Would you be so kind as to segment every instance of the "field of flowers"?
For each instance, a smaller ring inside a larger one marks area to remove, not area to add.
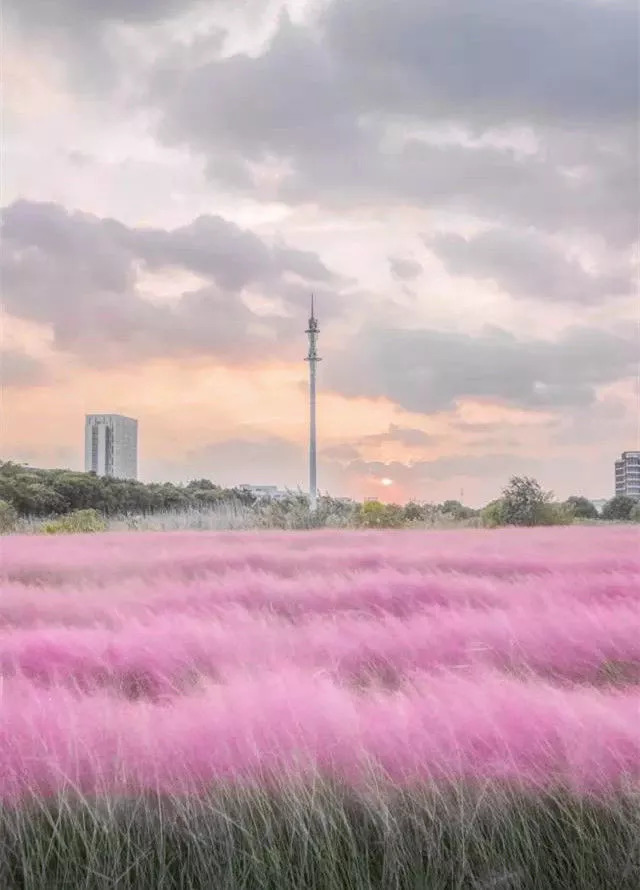
[[[0,547],[0,888],[38,888],[336,888],[620,888],[640,887],[640,541],[637,528],[570,528],[527,530],[425,532],[185,533],[3,538]]]

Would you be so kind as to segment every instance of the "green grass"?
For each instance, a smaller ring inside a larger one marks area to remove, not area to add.
[[[172,888],[219,890],[367,890],[450,890],[637,890],[640,885],[640,824],[638,795],[627,792],[608,799],[579,797],[566,792],[528,793],[511,789],[459,787],[441,791],[424,787],[406,791],[380,788],[357,793],[324,783],[316,786],[229,787],[200,798],[141,797],[88,800],[69,795],[52,800],[24,802],[0,811],[0,887],[10,890],[113,890],[168,890]]]

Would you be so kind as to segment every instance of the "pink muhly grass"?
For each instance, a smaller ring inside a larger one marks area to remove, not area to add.
[[[604,664],[640,662],[640,606],[605,607],[598,604],[585,611],[563,604],[542,610],[519,607],[486,610],[433,608],[402,620],[387,614],[375,619],[349,614],[337,621],[315,614],[297,624],[232,608],[207,620],[168,612],[144,622],[135,619],[118,628],[50,626],[0,631],[0,670],[6,677],[18,673],[39,683],[77,685],[87,689],[103,685],[116,687],[138,681],[149,695],[185,691],[196,674],[218,679],[238,671],[276,670],[290,666],[311,670],[325,669],[339,679],[362,678],[379,670],[404,675],[413,671],[438,671],[445,668],[473,669],[482,665],[584,681],[592,680]]]
[[[104,789],[122,790],[159,789],[165,791],[195,790],[229,778],[318,771],[357,782],[375,770],[398,783],[437,779],[509,780],[542,787],[559,784],[582,790],[597,789],[640,779],[640,738],[638,733],[639,693],[614,693],[560,689],[541,683],[525,683],[487,672],[472,679],[450,675],[417,678],[413,686],[402,692],[360,695],[324,679],[287,670],[254,678],[241,677],[173,701],[170,706],[118,699],[102,695],[77,695],[59,688],[48,693],[16,678],[5,681],[0,738],[3,764],[0,797],[9,798],[35,792],[43,795],[71,785],[87,793]]]
[[[488,532],[251,534],[178,533],[5,539],[0,564],[0,798],[73,786],[84,790],[200,787],[236,777],[316,771],[358,782],[367,771],[381,772],[398,783],[419,779],[503,779],[541,786],[568,784],[581,789],[608,787],[640,779],[640,553],[635,529],[571,528]]]

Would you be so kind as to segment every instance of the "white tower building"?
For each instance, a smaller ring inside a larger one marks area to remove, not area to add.
[[[307,332],[309,344],[309,349],[306,360],[309,364],[309,403],[310,413],[309,436],[309,494],[311,510],[315,509],[317,505],[317,456],[316,433],[316,379],[317,363],[321,360],[317,353],[317,339],[319,332],[318,322],[314,313],[314,299],[312,294],[311,299],[311,312]]]
[[[85,416],[85,472],[94,472],[98,475],[124,479],[137,479],[137,448],[138,426],[137,420],[116,414],[96,414]]]

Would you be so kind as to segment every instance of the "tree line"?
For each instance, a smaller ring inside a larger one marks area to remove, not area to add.
[[[225,507],[254,509],[257,525],[278,528],[340,527],[395,528],[445,522],[491,527],[508,526],[558,525],[587,520],[640,521],[640,503],[630,498],[618,496],[610,500],[600,513],[588,499],[576,495],[559,503],[533,479],[526,477],[513,477],[498,498],[481,510],[474,510],[453,499],[440,504],[410,502],[404,505],[388,504],[373,500],[362,503],[324,496],[319,499],[317,510],[312,514],[305,494],[292,492],[285,500],[261,501],[248,490],[220,487],[207,479],[196,479],[184,485],[169,483],[144,483],[67,470],[45,470],[10,462],[0,462],[0,524],[8,531],[16,518],[51,519],[66,517],[79,511],[93,511],[102,518],[145,516],[167,512],[200,511]]]
[[[11,462],[0,462],[0,499],[10,504],[20,517],[45,517],[60,516],[80,509],[93,509],[108,517],[208,507],[231,501],[248,504],[255,500],[252,495],[239,489],[225,489],[205,479],[194,480],[185,485],[169,483],[144,483],[137,481],[98,476],[94,473],[86,473],[67,470],[48,470],[33,468]]]

